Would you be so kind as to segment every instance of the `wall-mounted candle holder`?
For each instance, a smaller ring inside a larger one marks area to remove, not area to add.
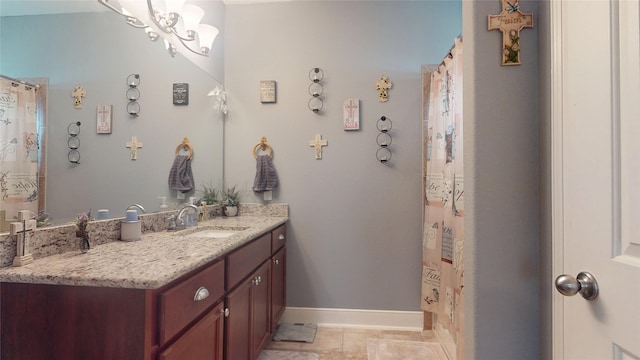
[[[78,149],[80,145],[80,141],[78,136],[80,132],[80,128],[81,122],[73,122],[68,125],[67,131],[69,136],[68,143],[69,150],[68,155],[68,160],[72,163],[79,164],[80,156]]]
[[[323,107],[323,101],[321,97],[324,90],[323,86],[321,82],[324,76],[322,69],[315,67],[317,68],[312,68],[309,72],[309,79],[312,81],[308,88],[308,93],[312,96],[308,102],[309,109],[315,113],[319,113]]]
[[[389,132],[392,128],[392,123],[390,119],[383,115],[377,122],[377,128],[379,131],[376,141],[379,147],[376,153],[376,157],[381,163],[385,163],[390,161],[392,153],[389,147],[392,142],[392,138]]]
[[[126,97],[129,102],[127,105],[127,111],[131,117],[137,117],[140,111],[140,106],[137,101],[140,96],[140,91],[137,87],[140,83],[140,74],[130,74],[127,78],[127,83],[129,87],[126,92]]]

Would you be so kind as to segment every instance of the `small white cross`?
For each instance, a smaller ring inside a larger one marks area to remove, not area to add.
[[[137,158],[137,152],[138,148],[142,148],[143,147],[143,143],[139,142],[136,136],[132,136],[131,141],[126,143],[126,147],[131,149],[131,160],[136,160]]]
[[[322,140],[322,135],[320,134],[316,134],[314,140],[309,141],[309,146],[314,147],[315,147],[315,158],[318,159],[322,159],[322,146],[327,146],[328,144],[327,140]]]

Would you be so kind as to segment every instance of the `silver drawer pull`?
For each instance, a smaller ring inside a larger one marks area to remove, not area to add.
[[[200,287],[196,292],[194,296],[194,301],[200,301],[206,299],[208,296],[209,298],[209,291],[204,287]]]
[[[279,265],[279,260],[278,259],[274,259],[273,262],[275,265]]]
[[[278,238],[280,239],[278,240],[284,240],[285,238],[286,237],[282,234],[280,234]]]
[[[225,317],[228,317],[230,312],[229,313],[229,308],[224,308],[226,309],[221,309],[220,313]]]

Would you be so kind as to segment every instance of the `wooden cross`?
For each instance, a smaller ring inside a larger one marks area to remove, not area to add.
[[[379,101],[382,102],[387,102],[388,100],[388,94],[387,90],[391,88],[392,88],[392,83],[388,81],[388,80],[387,76],[382,75],[380,78],[376,83],[375,87],[377,88],[375,89],[380,91],[379,96]]]
[[[30,219],[30,210],[23,210],[18,212],[18,218],[19,222],[14,222],[10,224],[10,235],[16,235],[17,239],[16,244],[16,256],[13,262],[13,266],[21,266],[32,262],[33,258],[31,254],[27,252],[27,243],[26,232],[32,232],[36,229],[37,221]]]
[[[502,4],[502,12],[497,15],[489,15],[488,20],[488,30],[492,30],[499,29],[502,33],[502,65],[517,65],[521,64],[520,59],[520,31],[524,28],[533,28],[534,24],[533,13],[522,13],[519,9],[518,0],[501,0]]]
[[[126,147],[131,149],[131,160],[136,160],[137,158],[137,149],[143,147],[143,143],[139,142],[136,136],[132,136],[131,141],[126,143]]]
[[[309,141],[309,146],[315,148],[315,159],[322,159],[322,146],[327,146],[328,144],[327,140],[322,140],[322,135],[320,134],[316,134],[314,140]]]

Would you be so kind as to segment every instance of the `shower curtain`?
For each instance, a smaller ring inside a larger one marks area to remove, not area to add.
[[[423,200],[424,204],[422,282],[421,305],[424,310],[433,314],[434,328],[446,329],[456,345],[456,358],[463,359],[463,311],[464,289],[463,247],[464,239],[464,199],[462,90],[462,38],[457,38],[454,46],[436,71],[431,72],[425,80],[424,92],[423,141]]]
[[[14,221],[19,210],[29,210],[34,214],[38,214],[38,145],[36,111],[36,87],[0,77],[0,223],[6,226],[7,222]]]

